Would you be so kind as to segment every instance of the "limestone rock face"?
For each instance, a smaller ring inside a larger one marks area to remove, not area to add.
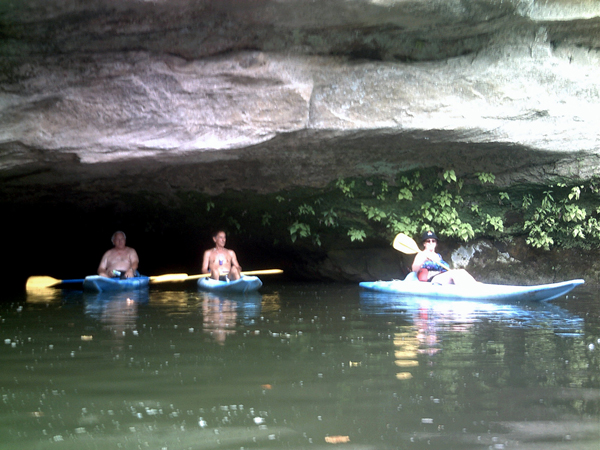
[[[341,176],[376,175],[391,177],[400,170],[431,165],[454,168],[458,174],[486,171],[496,173],[497,184],[544,181],[554,176],[583,177],[598,175],[600,108],[600,3],[594,0],[335,0],[311,2],[304,0],[120,0],[19,0],[0,4],[0,176],[3,201],[35,199],[41,187],[47,195],[69,193],[101,199],[116,190],[121,192],[145,190],[167,193],[189,189],[214,194],[230,188],[269,192],[297,186],[320,187]]]

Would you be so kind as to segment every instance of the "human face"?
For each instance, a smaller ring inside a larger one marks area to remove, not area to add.
[[[425,248],[425,250],[434,250],[436,246],[437,242],[437,240],[433,239],[427,239],[423,241],[423,244]]]
[[[113,243],[116,248],[124,248],[125,246],[126,241],[125,237],[122,233],[118,233],[114,235]]]
[[[223,232],[219,232],[213,239],[215,243],[218,247],[224,247],[226,242],[226,234]]]

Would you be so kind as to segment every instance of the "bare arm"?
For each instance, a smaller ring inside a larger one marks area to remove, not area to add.
[[[138,268],[139,264],[139,258],[136,251],[133,249],[129,249],[131,250],[129,254],[130,263],[131,267],[130,269],[130,273],[127,274],[128,277],[134,277],[135,273]]]
[[[412,271],[417,272],[420,270],[424,262],[428,259],[427,255],[423,252],[418,252],[420,253],[417,253],[413,261],[412,267]]]
[[[201,273],[210,273],[209,264],[210,254],[211,250],[208,250],[204,252],[202,265],[201,269]]]
[[[107,271],[108,259],[108,252],[109,254],[108,250],[103,256],[97,270],[98,275],[106,277],[108,277]]]
[[[242,270],[242,269],[239,263],[238,263],[236,255],[234,251],[233,250],[229,250],[230,255],[231,259],[231,265],[232,267],[236,267],[240,273]]]

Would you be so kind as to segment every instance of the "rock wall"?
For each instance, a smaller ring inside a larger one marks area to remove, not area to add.
[[[67,211],[111,211],[104,218],[110,233],[125,220],[119,212],[135,213],[131,198],[159,199],[146,215],[147,242],[153,240],[152,230],[171,228],[162,224],[180,206],[181,196],[241,191],[246,195],[320,189],[340,177],[378,177],[393,183],[398,172],[435,166],[454,170],[459,177],[479,172],[494,173],[497,187],[554,183],[559,177],[573,182],[599,176],[600,94],[600,3],[594,0],[335,0],[312,2],[300,0],[21,0],[0,3],[0,206],[15,215],[3,223],[4,234],[26,241],[32,231],[44,233],[35,212],[40,205]],[[318,275],[338,279],[392,275],[403,266],[393,256],[351,257],[352,265],[332,252]],[[84,213],[55,218],[54,230],[86,225]],[[26,256],[10,264],[26,269]],[[39,235],[38,242],[53,239],[53,235]]]
[[[587,177],[598,174],[598,162],[600,7],[595,1],[338,1],[309,3],[302,1],[113,1],[26,0],[3,5],[0,14],[2,30],[0,81],[0,174],[7,196],[34,194],[28,189],[56,185],[97,199],[108,182],[114,190],[197,190],[214,194],[230,188],[270,192],[295,186],[321,186],[340,176],[379,174],[384,177],[403,169],[434,164],[466,173],[485,171],[497,174],[497,183],[542,182],[554,176]]]

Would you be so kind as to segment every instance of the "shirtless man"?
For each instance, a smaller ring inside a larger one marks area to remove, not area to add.
[[[204,252],[202,267],[202,273],[210,273],[212,278],[216,280],[223,279],[236,280],[240,278],[242,270],[237,260],[235,252],[225,248],[226,238],[226,233],[222,229],[213,234],[213,240],[215,243],[215,247]]]
[[[134,249],[126,246],[126,237],[123,231],[118,231],[113,234],[111,240],[114,245],[113,249],[107,251],[102,258],[98,270],[98,275],[111,278],[117,277],[124,278],[130,278],[135,276],[139,263],[138,255]]]

